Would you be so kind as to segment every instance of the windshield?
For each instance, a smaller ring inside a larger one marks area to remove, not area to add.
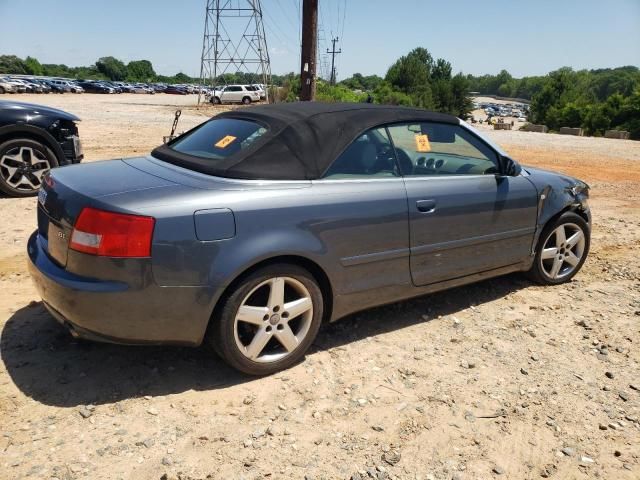
[[[168,146],[174,151],[202,158],[215,160],[224,159],[246,148],[266,133],[267,129],[256,122],[229,118],[222,118],[211,120],[194,130],[180,137]]]

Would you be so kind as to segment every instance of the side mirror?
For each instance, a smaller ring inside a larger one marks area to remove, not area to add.
[[[502,158],[503,174],[506,176],[517,176],[521,174],[522,168],[519,163],[509,157],[503,156]]]

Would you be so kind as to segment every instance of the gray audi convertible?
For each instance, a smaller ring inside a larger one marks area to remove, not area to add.
[[[453,116],[408,108],[362,104],[327,104],[310,102],[250,107],[222,113],[152,151],[149,156],[111,160],[58,168],[46,176],[38,197],[38,227],[27,243],[31,274],[48,311],[77,337],[117,343],[199,345],[206,341],[234,368],[259,376],[290,367],[304,356],[323,321],[333,321],[359,310],[518,271],[545,285],[567,283],[581,268],[589,250],[591,222],[586,184],[568,176],[521,166],[495,144]]]

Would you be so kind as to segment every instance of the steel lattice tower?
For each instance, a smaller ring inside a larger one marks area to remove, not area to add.
[[[271,77],[271,68],[264,27],[262,10],[260,0],[207,0],[201,61],[200,80],[201,85],[214,86],[219,76],[228,73],[244,72],[258,74],[262,79],[262,83],[266,86],[270,85]],[[269,92],[266,88],[267,100]],[[197,101],[200,103],[200,93]]]

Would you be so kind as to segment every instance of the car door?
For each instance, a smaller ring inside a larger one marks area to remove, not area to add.
[[[237,102],[241,101],[241,97],[242,93],[241,91],[241,87],[237,86],[233,85],[235,86],[230,86],[224,91],[227,92],[228,90],[228,95],[225,99],[226,101],[231,102]]]
[[[376,304],[398,298],[398,293],[412,286],[409,269],[409,248],[406,191],[396,163],[392,146],[384,128],[368,130],[358,137],[332,164],[322,178],[312,182],[314,204],[307,207],[307,214],[315,219],[311,223],[326,249],[325,255],[329,257],[336,270],[331,275],[334,291],[341,305]]]
[[[390,125],[388,129],[393,143],[406,186],[409,212],[411,276],[415,285],[422,286],[516,264],[526,259],[530,255],[537,214],[537,190],[524,176],[510,177],[500,175],[499,154],[471,130],[458,125],[423,122]]]

